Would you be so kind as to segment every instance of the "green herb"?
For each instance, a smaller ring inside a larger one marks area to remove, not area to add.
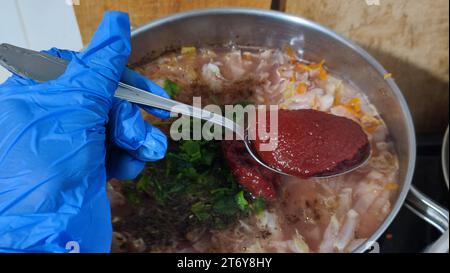
[[[164,159],[147,165],[145,171],[133,182],[127,184],[126,189],[127,195],[133,204],[144,207],[149,207],[140,200],[152,200],[157,206],[156,213],[161,214],[154,217],[161,219],[186,219],[174,221],[181,225],[185,225],[188,230],[200,226],[204,227],[225,228],[239,218],[247,215],[252,211],[258,212],[264,210],[264,204],[262,200],[256,199],[252,201],[246,197],[246,193],[236,182],[221,153],[220,141],[199,141],[188,140],[169,143],[169,151]]]
[[[216,199],[213,205],[214,212],[224,215],[231,216],[236,214],[239,213],[239,209],[237,204],[232,196],[223,196],[221,197]]]
[[[249,204],[247,200],[245,199],[244,195],[244,191],[239,191],[235,196],[235,200],[238,206],[241,211],[245,211],[245,212],[249,210]]]
[[[150,184],[149,177],[144,175],[141,175],[136,184],[136,189],[139,191],[145,191],[149,188]]]
[[[181,155],[186,157],[185,158],[185,159],[190,162],[195,162],[201,159],[202,155],[200,149],[200,143],[196,141],[186,141],[180,146],[180,150],[182,151]]]
[[[134,205],[137,205],[141,203],[141,201],[138,193],[134,191],[125,191],[124,194],[125,199],[130,203]]]
[[[172,81],[168,79],[166,79],[163,86],[164,90],[168,93],[170,97],[174,97],[180,93],[181,89],[179,85]]]
[[[257,215],[260,215],[265,209],[265,203],[263,199],[261,198],[257,198],[252,202],[253,209]]]
[[[191,206],[191,210],[200,221],[203,221],[208,219],[212,216],[211,215],[209,211],[210,206],[205,204],[201,202],[197,202]]]

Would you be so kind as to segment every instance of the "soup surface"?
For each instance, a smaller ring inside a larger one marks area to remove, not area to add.
[[[226,105],[234,104],[277,105],[282,109],[314,109],[351,119],[361,125],[371,144],[372,154],[369,163],[352,172],[338,177],[323,179],[314,178],[304,179],[281,176],[261,169],[245,155],[245,149],[237,143],[199,140],[170,141],[166,159],[148,164],[145,171],[134,182],[110,181],[109,194],[112,209],[114,233],[112,251],[161,252],[350,252],[367,239],[384,220],[391,210],[391,203],[396,196],[398,163],[394,147],[385,124],[363,93],[327,70],[325,61],[314,63],[299,59],[291,48],[279,49],[253,48],[235,46],[198,48],[184,47],[178,51],[169,53],[135,68],[139,72],[164,87],[171,96],[177,100],[190,104],[194,96],[201,97],[203,105],[211,104]],[[147,116],[150,122],[167,133],[173,120],[163,121]],[[257,179],[245,179],[250,176]]]

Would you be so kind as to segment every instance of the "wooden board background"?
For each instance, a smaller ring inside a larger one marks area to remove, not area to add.
[[[414,119],[417,133],[443,133],[448,124],[449,86],[449,2],[445,0],[379,0],[380,6],[368,5],[362,0],[283,0],[283,7],[286,12],[310,19],[328,27],[355,41],[367,49],[385,68],[391,72],[406,97]]]
[[[365,0],[274,0],[275,5],[283,11],[310,19],[333,29],[363,46],[391,72],[404,93],[410,107],[418,133],[443,133],[448,124],[449,78],[449,4],[447,0],[379,0],[380,5],[367,5]],[[83,41],[88,42],[106,10],[119,10],[129,12],[133,27],[148,21],[174,13],[192,9],[218,7],[250,7],[270,9],[272,0],[79,0],[80,4],[75,9]]]
[[[265,9],[269,9],[271,5],[271,0],[79,0],[80,4],[75,6],[75,11],[83,41],[87,43],[101,20],[104,11],[111,10],[119,10],[129,13],[132,26],[137,26],[154,19],[166,16],[173,13],[202,8],[227,7],[249,7]]]

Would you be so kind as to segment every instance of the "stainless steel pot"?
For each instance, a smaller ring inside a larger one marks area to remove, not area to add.
[[[448,213],[423,195],[411,186],[416,154],[416,143],[412,119],[403,95],[392,78],[384,79],[387,72],[377,61],[359,46],[330,30],[310,21],[278,12],[248,9],[210,9],[177,14],[151,22],[136,29],[132,33],[133,52],[129,63],[138,63],[146,59],[155,57],[170,49],[175,49],[185,45],[221,45],[231,42],[241,45],[259,46],[281,48],[287,45],[291,45],[301,58],[318,61],[325,59],[329,68],[346,79],[350,81],[366,94],[379,111],[386,123],[395,142],[399,158],[399,182],[401,187],[391,212],[375,233],[363,244],[354,251],[362,252],[371,247],[393,220],[404,203],[406,196],[410,199],[409,206],[440,228],[448,229]]]

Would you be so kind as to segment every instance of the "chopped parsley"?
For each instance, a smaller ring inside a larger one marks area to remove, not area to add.
[[[181,87],[176,83],[168,79],[167,78],[164,82],[163,88],[169,95],[169,96],[173,98],[174,97],[180,93],[181,89]]]
[[[216,228],[224,228],[239,218],[253,212],[258,213],[264,209],[264,202],[260,199],[253,199],[237,183],[222,157],[220,142],[216,141],[197,141],[189,140],[185,141],[171,142],[166,157],[162,160],[148,164],[145,170],[134,182],[125,184],[125,196],[130,197],[133,204],[143,204],[137,197],[153,199],[161,212],[170,211],[175,204],[187,206],[190,210],[183,210],[181,215],[171,215],[171,217],[180,217],[184,219],[191,219],[194,215],[195,221],[188,222],[195,226],[199,225]]]

